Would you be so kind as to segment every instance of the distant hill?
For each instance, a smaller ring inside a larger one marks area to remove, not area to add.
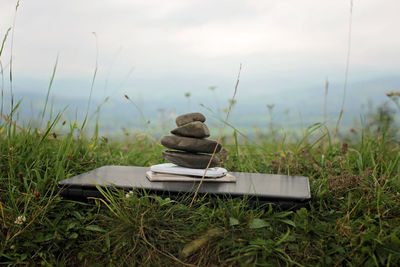
[[[248,83],[247,88],[239,87],[236,104],[234,105],[230,119],[230,123],[249,132],[256,125],[260,128],[267,128],[270,122],[270,114],[266,104],[273,105],[272,113],[274,125],[289,128],[298,128],[301,124],[306,125],[323,121],[323,110],[325,90],[324,85],[300,89],[296,88],[283,90],[259,90],[252,92]],[[129,96],[142,111],[146,119],[150,121],[151,127],[162,132],[166,123],[173,125],[172,118],[178,114],[187,112],[188,110],[204,112],[209,118],[211,125],[217,124],[217,120],[212,118],[218,114],[224,118],[222,109],[228,107],[228,101],[232,94],[232,89],[221,90],[217,87],[213,92],[205,88],[202,92],[187,90],[192,94],[188,99],[181,93],[172,91],[168,94],[153,94],[149,97],[145,90]],[[388,100],[384,92],[400,88],[400,77],[392,76],[348,84],[343,120],[343,125],[351,127],[354,121],[367,112],[368,107],[372,109]],[[98,106],[101,105],[100,121],[101,131],[105,133],[121,132],[121,128],[142,130],[144,123],[137,108],[124,97],[124,93],[120,91],[110,96],[107,102],[103,103],[104,98],[99,97],[98,87],[92,100],[89,114],[93,114]],[[63,119],[68,120],[82,120],[87,109],[90,84],[87,80],[84,84],[85,90],[78,88],[83,85],[77,82],[57,81],[57,87],[51,94],[47,110],[59,111],[68,106]],[[26,81],[22,80],[14,91],[16,102],[19,98],[23,100],[19,113],[19,120],[28,121],[38,117],[44,107],[46,89],[39,89],[38,82]],[[336,122],[341,106],[343,90],[343,84],[333,82],[329,84],[327,103],[327,112],[328,118],[332,123]],[[4,102],[9,104],[9,92],[5,92]],[[70,91],[67,86],[74,86]],[[96,119],[92,117],[91,124]],[[41,88],[45,88],[43,81]],[[203,103],[206,108],[199,105]]]

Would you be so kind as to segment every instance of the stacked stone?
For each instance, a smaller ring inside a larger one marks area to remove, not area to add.
[[[165,150],[162,152],[165,159],[170,162],[179,166],[190,168],[205,169],[209,162],[216,146],[217,146],[216,153],[221,150],[221,145],[215,141],[206,139],[210,134],[209,130],[205,123],[204,123],[206,119],[204,115],[200,113],[189,113],[177,117],[176,120],[177,127],[170,132],[174,135],[163,136],[161,139],[161,144],[166,147],[175,150]],[[214,167],[219,166],[220,162],[218,158],[214,156],[209,167]]]

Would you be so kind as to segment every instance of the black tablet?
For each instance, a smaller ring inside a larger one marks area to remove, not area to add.
[[[193,192],[197,189],[198,182],[169,182],[161,181],[153,182],[149,181],[146,175],[150,168],[148,167],[124,166],[104,166],[88,172],[63,180],[58,183],[61,190],[61,195],[65,197],[77,198],[81,197],[85,198],[93,196],[100,196],[99,192],[96,188],[97,185],[104,187],[111,186],[119,189],[128,190],[133,190],[137,189],[162,195],[176,195]],[[309,181],[308,177],[271,174],[232,172],[228,173],[237,178],[235,182],[228,182],[230,183],[203,182],[198,193],[211,195],[247,198],[256,199],[259,203],[268,202],[282,203],[289,206],[297,205],[302,206],[308,202],[311,198]]]

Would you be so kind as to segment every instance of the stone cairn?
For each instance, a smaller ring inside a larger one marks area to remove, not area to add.
[[[174,150],[165,150],[162,152],[165,159],[170,162],[179,166],[198,169],[205,169],[210,161],[211,155],[217,145],[216,153],[221,150],[221,145],[215,141],[206,139],[210,134],[208,127],[204,123],[206,119],[204,115],[200,113],[189,113],[177,117],[176,120],[177,127],[170,132],[174,135],[163,136],[161,139],[161,144],[166,147]],[[209,167],[211,168],[219,166],[220,162],[218,158],[214,156]]]

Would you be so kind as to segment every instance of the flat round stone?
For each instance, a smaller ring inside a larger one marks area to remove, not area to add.
[[[192,122],[196,121],[205,122],[206,119],[204,115],[200,113],[196,112],[197,113],[189,113],[181,115],[176,118],[176,123],[178,127],[186,124]]]
[[[210,133],[208,127],[202,122],[198,121],[194,121],[186,124],[182,126],[176,128],[171,131],[171,133],[176,135],[188,137],[202,138],[209,137]]]
[[[207,166],[211,158],[211,155],[201,154],[196,154],[187,152],[175,151],[165,150],[161,153],[163,153],[163,157],[170,162],[179,166],[190,168],[201,169],[205,169]],[[218,158],[214,156],[209,167],[211,167],[210,168],[219,166],[220,162]]]
[[[163,136],[161,139],[161,144],[168,148],[186,151],[190,152],[209,153],[213,153],[216,146],[217,146],[216,153],[220,151],[223,146],[215,141],[206,139],[202,139],[186,137],[171,135],[167,136]]]

